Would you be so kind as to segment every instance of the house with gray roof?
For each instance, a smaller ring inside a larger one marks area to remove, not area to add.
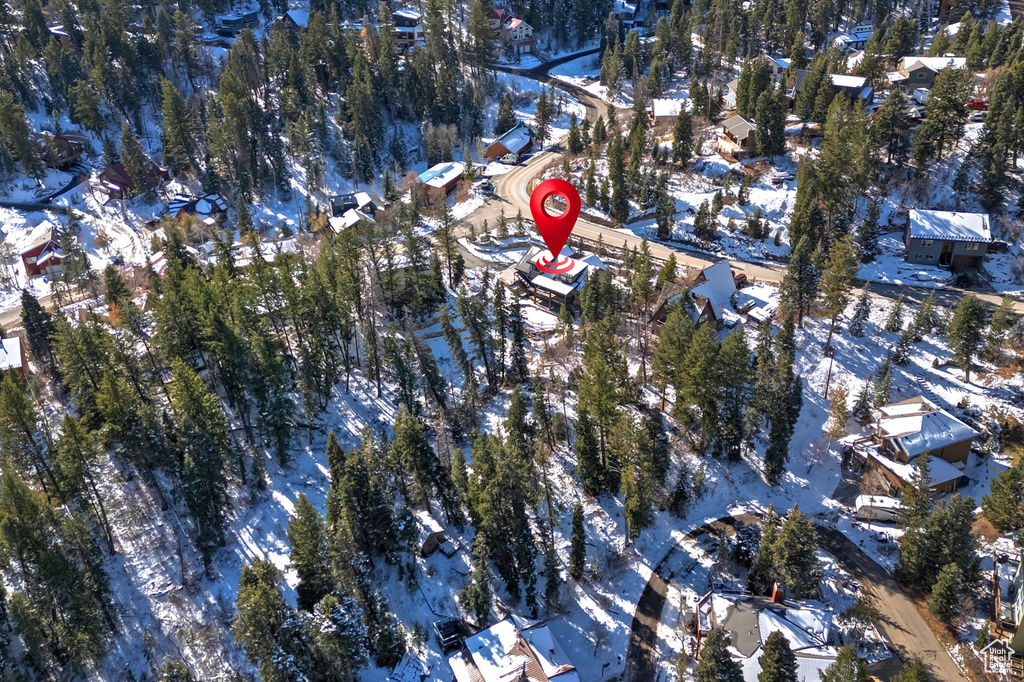
[[[980,213],[919,210],[909,210],[908,223],[904,231],[905,261],[922,265],[935,265],[948,268],[953,272],[964,273],[976,272],[981,266],[989,245],[993,242],[988,215]]]

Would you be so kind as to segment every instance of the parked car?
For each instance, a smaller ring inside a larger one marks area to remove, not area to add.
[[[984,116],[982,112],[974,112],[969,118],[970,121],[976,123],[983,122]]]
[[[482,192],[489,193],[493,193],[494,189],[493,184],[489,181],[484,181],[479,184],[479,188]]]
[[[987,111],[990,105],[984,100],[978,99],[974,99],[976,100],[971,100],[966,103],[967,108],[976,111]]]
[[[747,276],[744,272],[733,270],[731,270],[732,276],[734,280],[735,287],[739,289],[743,287],[747,284]]]
[[[519,154],[515,153],[510,153],[502,156],[497,159],[501,163],[515,165],[519,163],[520,159]]]

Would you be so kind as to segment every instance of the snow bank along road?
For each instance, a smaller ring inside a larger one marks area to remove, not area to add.
[[[889,643],[894,656],[873,666],[873,673],[886,681],[914,660],[921,660],[927,668],[929,679],[939,682],[968,682],[966,678],[940,643],[910,600],[886,571],[839,531],[816,525],[818,547],[833,556],[842,568],[852,576],[873,599],[881,614],[878,628]],[[669,583],[675,576],[667,567],[674,564],[674,553],[684,551],[682,543],[710,533],[734,534],[737,523],[751,523],[760,520],[756,515],[745,513],[715,520],[690,531],[666,555],[655,568],[638,602],[634,615],[627,654],[625,679],[629,682],[645,682],[658,678],[657,634],[662,612],[668,593]]]
[[[530,182],[553,162],[560,162],[566,153],[560,140],[546,151],[537,153],[508,173],[498,177],[494,183],[496,196],[486,199],[483,205],[464,219],[480,227],[486,218],[490,226],[497,224],[500,209],[504,207],[506,217],[513,218],[520,209],[524,216],[529,216]],[[945,307],[954,307],[964,295],[973,294],[983,302],[993,307],[998,306],[1002,297],[995,293],[951,287],[935,288],[877,283],[870,283],[873,297],[895,299],[902,295],[909,302],[918,304],[934,290],[938,304]],[[578,99],[586,108],[586,117],[593,122],[607,109],[607,103],[579,87],[548,75],[550,69],[565,62],[595,53],[598,49],[591,49],[558,58],[529,69],[494,66],[498,70],[545,82],[564,91]],[[581,216],[574,229],[574,234],[589,240],[597,241],[599,237],[609,246],[618,246],[624,242],[631,247],[639,245],[642,239],[629,231],[611,228],[591,222]],[[655,242],[649,242],[650,251],[655,258],[665,260],[674,252],[679,265],[701,269],[722,259],[693,249],[674,247]],[[779,265],[730,259],[734,269],[744,272],[750,280],[779,284],[786,271],[785,265]],[[1024,314],[1024,299],[1016,298],[1014,304],[1017,314]],[[632,110],[619,108],[620,117],[630,115]]]

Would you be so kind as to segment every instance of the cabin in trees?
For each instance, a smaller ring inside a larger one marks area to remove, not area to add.
[[[61,265],[63,254],[62,254],[58,237],[52,230],[48,230],[36,240],[30,247],[21,253],[21,257],[27,278],[44,274],[53,277],[59,277],[62,271]]]
[[[869,104],[873,101],[874,91],[867,83],[866,77],[838,74],[829,74],[829,78],[836,95],[844,95],[853,105],[862,100],[865,104]],[[796,75],[794,86],[787,94],[791,104],[795,103],[797,95],[803,88],[810,70],[799,69]]]
[[[558,313],[563,304],[573,316],[580,310],[580,294],[589,271],[606,270],[607,266],[599,257],[593,254],[584,255],[575,253],[569,246],[563,247],[559,257],[573,258],[573,267],[567,271],[555,274],[547,273],[539,269],[536,264],[537,259],[547,252],[546,248],[537,246],[530,247],[514,268],[516,286],[522,289],[529,298],[548,310]]]
[[[686,108],[687,99],[678,99],[656,98],[651,100],[648,106],[648,112],[654,125],[665,123],[674,124],[680,112]]]
[[[962,469],[966,464],[977,431],[924,397],[916,397],[879,408],[873,436],[874,445],[867,451],[867,465],[881,472],[895,490],[901,489],[912,481],[916,470],[915,460],[925,453],[929,453],[930,487],[938,492],[951,492],[957,489],[963,477]]]
[[[698,275],[693,285],[686,289],[676,284],[670,284],[665,287],[652,315],[651,324],[656,335],[674,306],[683,304],[695,326],[713,321],[716,325],[724,320],[726,311],[732,309],[732,297],[737,291],[735,279],[728,261],[723,260],[702,270]]]
[[[534,33],[533,27],[521,19],[508,14],[508,18],[503,21],[500,32],[502,39],[510,42],[513,48],[514,53],[518,55],[533,53],[537,43]]]
[[[988,214],[918,210],[909,210],[909,220],[904,232],[905,260],[914,264],[937,265],[958,273],[975,273],[981,266],[988,248],[993,243]]]
[[[580,676],[563,651],[546,623],[528,621],[511,616],[466,639],[462,649],[448,659],[454,682],[511,682],[515,680],[558,682],[579,682]]]
[[[856,26],[850,32],[836,36],[832,41],[831,45],[845,55],[858,50],[863,50],[866,44],[873,34],[873,28],[870,24],[865,26]]]
[[[25,348],[26,344],[22,336],[16,334],[11,336],[0,339],[0,372],[15,371],[21,376],[22,380],[27,382],[28,364]]]
[[[820,672],[824,672],[837,658],[839,651],[832,634],[832,610],[820,602],[811,600],[787,600],[781,587],[777,585],[771,597],[754,596],[750,594],[713,590],[699,600],[694,616],[698,653],[710,629],[721,627],[731,636],[730,651],[743,671],[743,680],[757,680],[762,671],[759,661],[763,654],[763,646],[771,633],[780,632],[786,638],[797,661],[798,679],[802,682],[817,682]]]
[[[465,172],[464,164],[457,162],[442,162],[421,173],[417,179],[420,184],[424,186],[427,202],[432,205],[438,201],[444,201],[447,196],[460,182]]]
[[[931,89],[939,72],[947,68],[960,69],[966,68],[966,58],[949,56],[939,57],[914,56],[904,56],[897,65],[897,70],[888,74],[888,79],[892,85],[901,87],[904,91],[912,91],[920,88]]]
[[[378,209],[383,207],[383,201],[366,192],[353,192],[330,197],[329,201],[330,213],[332,217],[336,217],[343,216],[348,210],[355,210],[363,212],[370,215],[374,215]]]
[[[226,219],[227,211],[227,204],[218,194],[207,194],[199,197],[183,194],[178,194],[168,204],[168,215],[178,218],[189,214],[201,220],[211,220],[215,223],[221,223]]]
[[[533,148],[534,134],[525,123],[518,122],[515,127],[504,133],[487,147],[487,158],[494,160],[511,153],[521,155],[528,154]]]
[[[789,67],[792,59],[774,55],[766,54],[765,57],[769,66],[772,75],[776,78],[780,77]]]
[[[293,9],[282,15],[279,19],[287,28],[296,33],[307,27],[309,18],[309,12],[301,9]]]
[[[58,135],[43,132],[30,134],[29,139],[35,147],[39,156],[47,167],[62,170],[67,170],[79,162],[84,149],[83,142],[65,135]]]
[[[216,23],[216,34],[226,37],[235,37],[245,29],[254,29],[260,26],[259,14],[257,10],[250,12],[238,14],[232,13],[217,18]]]
[[[399,52],[406,52],[414,47],[425,47],[425,36],[421,21],[421,13],[411,9],[401,9],[392,14],[394,43]]]
[[[124,166],[120,161],[110,165],[99,174],[100,189],[111,197],[118,198],[124,198],[126,192],[130,196],[135,189],[133,180]],[[149,186],[145,190],[154,187],[162,180],[168,180],[170,176],[167,170],[161,168],[151,161],[149,161],[147,178]]]
[[[757,125],[737,115],[727,119],[721,124],[716,141],[719,152],[737,159],[745,158],[754,154],[756,147],[755,134]]]

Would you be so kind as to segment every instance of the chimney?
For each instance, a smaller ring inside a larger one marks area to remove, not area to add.
[[[772,595],[772,601],[776,603],[783,603],[785,598],[785,590],[784,586],[777,582],[773,584]]]

